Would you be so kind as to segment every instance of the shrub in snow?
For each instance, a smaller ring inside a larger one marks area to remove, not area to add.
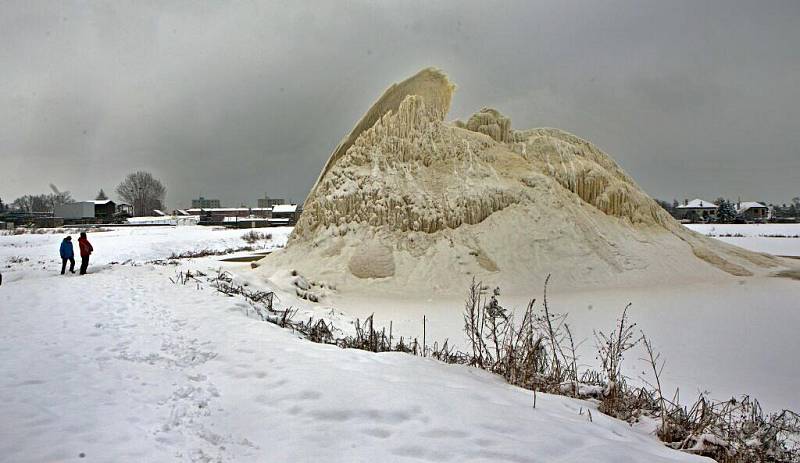
[[[261,241],[268,241],[272,239],[272,234],[268,233],[262,233],[252,230],[242,235],[242,239],[249,244],[253,244],[257,243]]]

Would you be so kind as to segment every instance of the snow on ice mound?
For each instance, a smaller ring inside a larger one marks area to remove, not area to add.
[[[495,109],[483,108],[466,122],[444,122],[455,86],[439,70],[427,69],[388,89],[334,151],[307,198],[303,213],[285,249],[264,259],[263,272],[289,267],[316,279],[335,283],[340,289],[372,287],[388,290],[410,287],[459,292],[472,277],[510,289],[523,289],[552,272],[556,283],[565,286],[632,285],[667,279],[688,281],[699,277],[750,276],[781,264],[775,257],[750,252],[711,240],[682,227],[658,206],[611,158],[589,142],[557,129],[511,130],[511,121]]]

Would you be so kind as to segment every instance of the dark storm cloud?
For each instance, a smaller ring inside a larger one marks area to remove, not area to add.
[[[109,192],[129,170],[148,169],[167,184],[169,206],[185,206],[193,196],[220,197],[226,204],[253,203],[262,193],[302,200],[332,149],[386,86],[432,64],[444,69],[459,86],[450,117],[463,118],[482,106],[494,106],[511,116],[514,127],[558,126],[592,141],[611,154],[650,194],[663,198],[728,196],[782,202],[800,194],[800,4],[796,2],[468,2],[21,2],[0,4],[0,197],[7,201],[25,193],[44,192],[50,181],[84,199],[103,187]]]

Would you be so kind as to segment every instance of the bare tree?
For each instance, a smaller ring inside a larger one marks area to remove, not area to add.
[[[32,212],[34,208],[34,196],[30,195],[25,195],[15,199],[12,203],[12,207],[20,211],[27,212]]]
[[[31,195],[25,195],[16,199],[12,204],[17,209],[26,212],[53,212],[56,206],[74,201],[69,192],[59,192],[59,193]]]
[[[56,206],[73,202],[74,200],[71,195],[69,191],[63,191],[59,189],[52,183],[50,183],[50,187],[53,192],[53,194],[44,195],[44,200],[47,206],[47,210],[52,213]]]
[[[53,212],[56,206],[73,202],[74,201],[69,192],[65,191],[58,194],[50,194],[46,195],[45,201],[46,205],[46,210],[49,212]]]
[[[116,192],[120,198],[133,206],[135,216],[142,216],[150,214],[152,210],[163,208],[163,204],[166,196],[166,189],[162,183],[148,172],[138,171],[128,175],[116,188]]]

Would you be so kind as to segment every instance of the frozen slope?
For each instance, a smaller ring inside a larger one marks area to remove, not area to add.
[[[408,292],[443,295],[457,294],[474,277],[519,293],[538,275],[554,274],[554,285],[565,288],[645,286],[664,280],[680,283],[702,280],[730,281],[730,277],[762,275],[786,264],[778,258],[748,251],[704,237],[681,226],[634,182],[609,155],[585,140],[558,129],[511,130],[511,121],[495,110],[484,107],[466,122],[445,122],[454,86],[441,71],[429,68],[387,89],[330,157],[304,204],[304,210],[284,250],[264,259],[262,272],[266,277],[291,269],[349,292],[402,295]]]
[[[649,288],[599,289],[580,291],[552,289],[548,292],[549,309],[558,313],[566,313],[576,342],[581,365],[598,369],[594,330],[610,331],[626,304],[632,303],[628,316],[650,339],[666,361],[662,382],[671,395],[677,387],[684,402],[695,399],[700,391],[708,391],[711,398],[723,400],[744,394],[757,398],[766,410],[800,409],[800,371],[797,367],[797,354],[800,350],[800,337],[796,335],[800,320],[800,281],[771,277],[742,279],[728,283],[702,282],[677,286],[668,284],[658,285]],[[329,303],[352,316],[363,318],[374,313],[376,324],[388,326],[391,320],[395,333],[421,337],[423,330],[423,316],[427,319],[427,340],[448,341],[465,349],[463,329],[464,288],[463,297],[431,297],[411,294],[402,300],[369,296],[361,297],[348,295],[334,298]],[[642,359],[646,354],[639,345],[623,363],[624,373],[636,382],[643,376],[651,381],[649,365]],[[531,297],[542,303],[541,281],[531,283],[529,296],[506,295],[501,291],[500,301],[508,310],[524,310]]]
[[[721,400],[746,393],[757,398],[767,410],[800,409],[800,371],[796,366],[796,352],[800,352],[800,339],[795,332],[800,323],[800,282],[786,277],[762,276],[676,282],[668,277],[643,287],[561,288],[551,286],[548,295],[551,311],[566,313],[575,337],[582,363],[597,368],[593,330],[610,330],[625,305],[632,302],[630,317],[651,339],[667,363],[662,380],[671,394],[679,387],[681,397],[687,401],[696,397],[700,391],[708,391],[710,397]],[[448,341],[464,349],[463,310],[468,284],[457,285],[458,293],[451,295],[409,290],[401,296],[352,291],[333,291],[323,302],[360,319],[374,314],[376,323],[386,327],[392,322],[395,333],[421,338],[423,333],[423,317],[427,317],[427,340]],[[741,238],[712,238],[722,240],[734,240],[736,244],[756,250],[769,246],[781,246],[781,255],[800,256],[800,238],[768,238],[755,235],[793,235],[800,232],[797,224],[777,226],[737,225],[722,232],[746,235]],[[524,309],[532,297],[542,301],[542,287],[546,273],[532,273],[524,290],[511,291],[501,282],[501,302],[509,310]],[[625,373],[635,381],[650,367],[639,359],[646,354],[638,348],[625,362]],[[248,269],[243,274],[258,273]]]
[[[400,354],[375,354],[310,343],[276,327],[245,316],[243,303],[206,289],[172,284],[168,278],[184,267],[143,265],[104,266],[85,277],[57,275],[55,269],[33,261],[15,264],[2,257],[15,279],[0,286],[0,447],[3,461],[259,461],[485,461],[540,462],[565,461],[628,462],[707,461],[665,448],[650,435],[594,411],[589,423],[586,402],[540,394],[533,410],[531,392],[512,387],[483,371]],[[210,259],[186,261],[181,265],[203,269],[222,265]],[[147,232],[137,232],[139,246],[148,247]],[[173,235],[174,251],[181,252],[179,235]],[[21,257],[36,247],[15,247]]]

